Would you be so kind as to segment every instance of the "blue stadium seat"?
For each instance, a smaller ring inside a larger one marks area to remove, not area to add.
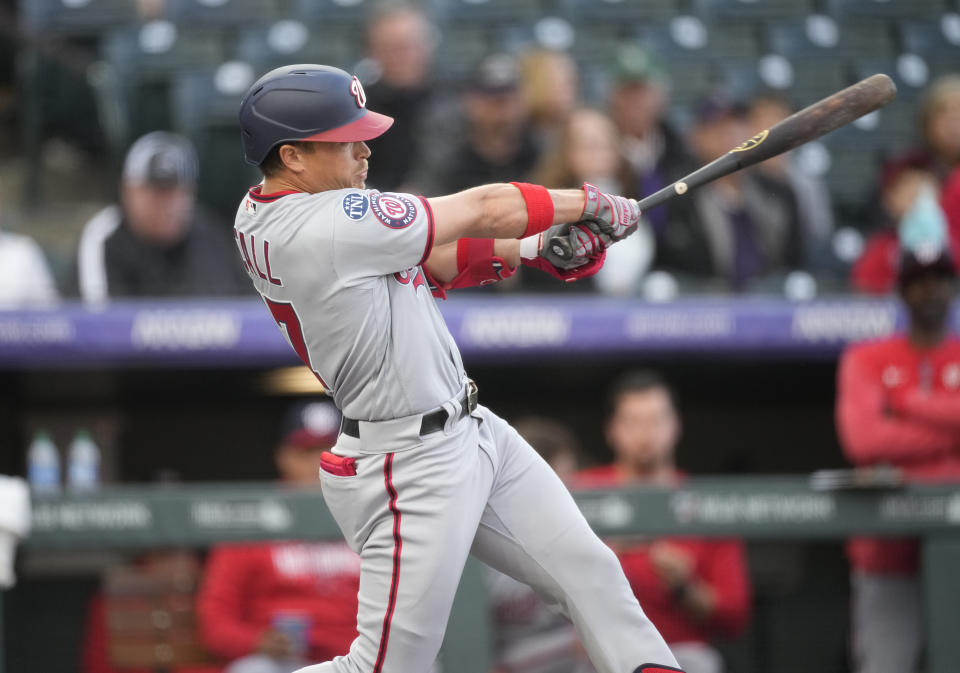
[[[519,22],[532,23],[554,10],[538,0],[446,0],[438,5],[438,19],[445,25],[460,22],[505,23]]]
[[[567,11],[578,19],[581,26],[593,21],[640,22],[652,19],[667,20],[680,14],[680,2],[676,0],[570,0],[567,4]]]
[[[945,14],[938,19],[919,21],[902,21],[898,25],[902,45],[905,52],[920,55],[930,66],[935,75],[951,71],[960,71],[960,14]]]
[[[849,125],[823,136],[822,142],[830,152],[830,167],[825,176],[826,182],[837,205],[841,207],[854,207],[864,205],[870,197],[875,186],[882,159],[888,154],[882,146],[873,140],[873,134],[864,131],[853,125]]]
[[[798,17],[806,15],[812,12],[812,3],[808,0],[693,0],[694,11],[703,18],[720,20],[731,19],[751,19],[789,17]]]
[[[177,23],[185,25],[217,25],[228,26],[269,22],[276,18],[279,10],[277,0],[166,0],[166,17]]]
[[[939,15],[944,9],[944,4],[942,0],[825,0],[828,12],[838,17],[856,16],[861,17],[890,17],[894,18],[911,17],[927,17]]]
[[[114,147],[124,147],[141,134],[156,129],[169,129],[172,123],[169,104],[171,78],[177,73],[206,67],[223,60],[223,51],[219,39],[212,39],[209,29],[200,33],[181,30],[169,21],[156,21],[141,26],[113,30],[106,35],[101,46],[102,56],[107,65],[104,77],[102,104],[116,107],[117,126],[112,130]]]
[[[373,0],[289,0],[291,4],[291,11],[288,15],[312,24],[325,23],[331,21],[338,23],[363,23],[367,11],[374,4]]]
[[[178,75],[173,82],[172,101],[174,128],[190,137],[196,145],[200,159],[200,173],[198,183],[198,195],[205,204],[231,220],[245,189],[261,180],[259,172],[244,161],[237,121],[240,100],[255,75],[251,66],[238,62],[227,62],[215,69],[206,69]]]
[[[64,34],[77,34],[94,35],[107,28],[135,22],[139,19],[136,3],[129,0],[90,0],[85,3],[72,2],[68,0],[19,0],[18,6],[22,25],[31,31],[49,31]]]
[[[342,35],[335,32],[322,33],[317,30],[312,30],[304,23],[289,19],[284,19],[263,27],[248,28],[239,32],[233,52],[236,59],[253,64],[260,73],[290,63],[320,63],[347,69],[353,65],[359,56],[360,45],[348,35]]]
[[[638,29],[637,36],[647,45],[659,53],[664,60],[697,61],[706,59],[712,61],[717,59],[746,60],[757,57],[759,53],[758,37],[752,24],[707,24],[697,17],[689,16],[682,16],[665,23],[653,23],[645,24]]]

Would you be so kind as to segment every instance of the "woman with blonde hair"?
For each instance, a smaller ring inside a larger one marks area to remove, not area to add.
[[[630,165],[620,151],[620,134],[612,119],[602,111],[582,106],[572,111],[560,130],[557,145],[542,159],[532,177],[539,184],[557,188],[578,187],[587,181],[602,190],[612,189],[617,193],[633,198],[640,196],[632,193],[636,184]],[[637,232],[617,245],[609,248],[605,265],[595,277],[596,288],[607,294],[636,294],[639,290],[639,284],[653,257],[653,239],[648,228],[642,226]]]

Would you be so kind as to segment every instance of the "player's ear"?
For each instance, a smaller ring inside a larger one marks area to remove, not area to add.
[[[279,147],[278,152],[280,160],[284,167],[294,172],[301,172],[304,168],[301,151],[297,146],[290,144],[284,144]]]

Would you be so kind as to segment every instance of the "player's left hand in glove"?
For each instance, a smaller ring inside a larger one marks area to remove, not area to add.
[[[522,264],[536,268],[567,282],[594,275],[602,266],[605,260],[606,249],[612,242],[611,238],[605,234],[592,221],[567,224],[558,224],[539,234],[522,240],[520,244],[520,255]]]

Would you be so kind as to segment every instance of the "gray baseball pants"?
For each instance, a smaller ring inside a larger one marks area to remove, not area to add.
[[[506,422],[481,405],[470,416],[457,420],[460,404],[454,400],[444,405],[452,415],[444,430],[419,437],[419,419],[361,425],[359,439],[342,434],[333,452],[356,459],[356,476],[320,475],[325,500],[350,546],[362,556],[357,637],[347,655],[301,669],[298,673],[427,673],[432,667],[441,645],[455,592],[468,554],[531,586],[549,603],[555,605],[572,620],[596,669],[601,673],[631,673],[643,663],[679,666],[661,636],[639,607],[614,553],[593,533],[564,485],[534,450]]]

